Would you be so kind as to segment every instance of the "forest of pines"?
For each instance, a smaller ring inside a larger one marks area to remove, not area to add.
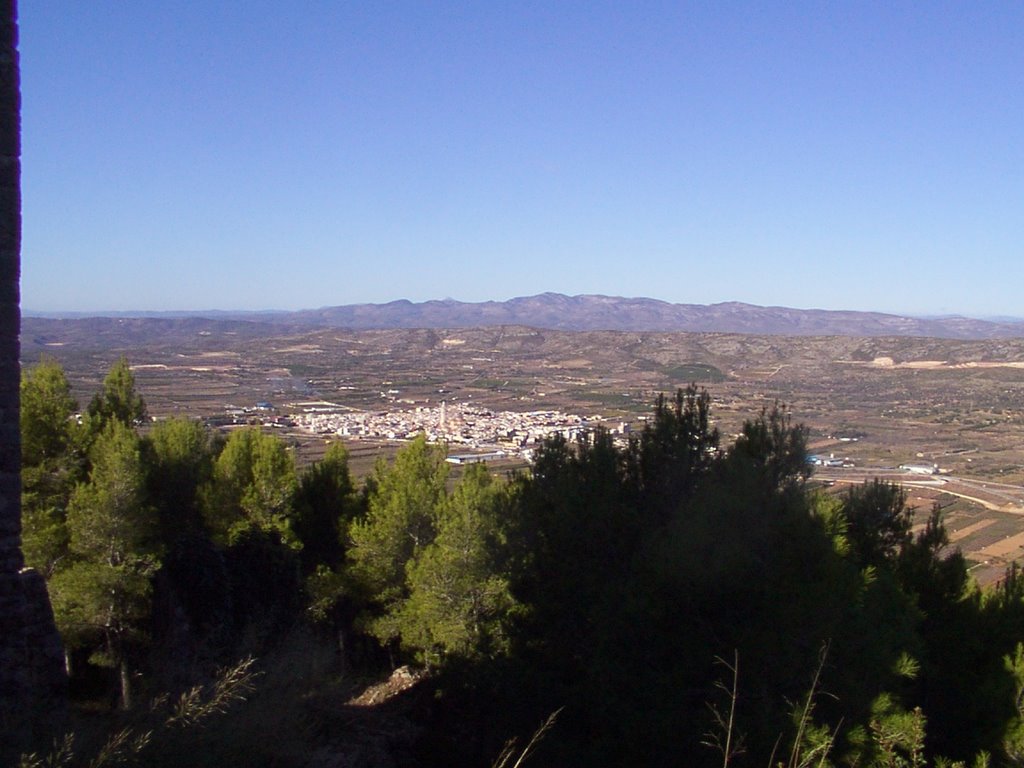
[[[950,550],[938,509],[918,527],[900,487],[876,481],[831,494],[810,485],[805,432],[780,405],[753,415],[730,445],[712,427],[708,394],[693,387],[657,401],[648,424],[623,447],[599,429],[574,442],[553,436],[537,451],[531,471],[496,478],[482,463],[451,479],[444,448],[415,438],[358,485],[350,475],[345,447],[334,442],[320,461],[298,469],[284,442],[253,427],[221,435],[185,418],[150,422],[128,365],[122,358],[82,414],[59,364],[44,360],[22,377],[23,545],[27,562],[45,575],[67,655],[73,705],[68,736],[40,745],[21,765],[306,765],[326,751],[363,756],[338,765],[490,766],[548,722],[525,759],[536,766],[1016,766],[1024,763],[1024,582],[1015,569],[989,591],[976,587],[959,552]],[[414,685],[377,707],[353,715],[357,691],[404,664]]]

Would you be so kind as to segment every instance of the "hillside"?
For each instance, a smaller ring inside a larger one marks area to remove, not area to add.
[[[703,332],[798,336],[898,336],[973,339],[1010,338],[1024,336],[1024,322],[1008,320],[997,322],[960,317],[923,318],[871,312],[763,307],[734,301],[708,305],[670,303],[653,299],[588,295],[568,296],[552,292],[505,301],[463,302],[450,299],[414,303],[405,299],[382,304],[354,304],[291,312],[245,312],[97,313],[124,320],[136,317],[171,319],[200,318],[216,321],[237,321],[299,327],[337,327],[355,329],[491,327],[505,325],[521,325],[554,330],[579,331],[614,330],[622,331]],[[82,319],[84,315],[68,314],[63,317]]]

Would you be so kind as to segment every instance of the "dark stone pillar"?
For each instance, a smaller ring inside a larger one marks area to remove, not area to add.
[[[63,668],[63,656],[44,580],[38,573],[24,567],[20,541],[21,525],[20,440],[19,407],[20,367],[19,363],[21,206],[20,185],[20,93],[15,0],[0,0],[0,735],[0,766],[14,763],[19,750],[44,744],[62,722],[66,699],[66,679]]]
[[[20,469],[19,393],[20,269],[21,210],[20,187],[20,105],[19,78],[13,1],[4,0],[0,31],[0,573],[17,573],[23,564],[20,548]]]

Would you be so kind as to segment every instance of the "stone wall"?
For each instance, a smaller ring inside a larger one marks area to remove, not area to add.
[[[25,568],[20,545],[21,511],[19,398],[20,372],[19,368],[21,204],[20,185],[20,94],[15,0],[0,0],[0,766],[12,764],[21,748],[44,745],[61,724],[66,703],[66,683],[61,642],[55,626],[45,583],[40,574]]]

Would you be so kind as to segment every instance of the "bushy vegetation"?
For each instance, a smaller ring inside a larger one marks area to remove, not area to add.
[[[208,726],[199,740],[176,710],[157,707],[162,756],[183,755],[166,744],[202,743],[205,763],[243,754],[246,764],[301,765],[313,749],[344,739],[345,719],[325,716],[309,731],[287,716],[353,687],[324,681],[357,680],[408,662],[426,670],[426,695],[406,715],[421,728],[407,759],[423,765],[487,765],[513,754],[504,746],[512,736],[529,745],[534,765],[912,766],[950,764],[1019,765],[1024,759],[1024,580],[1015,569],[993,590],[979,591],[948,541],[937,509],[916,533],[905,494],[896,486],[874,481],[835,497],[810,490],[805,431],[779,406],[753,416],[729,446],[712,426],[708,395],[693,388],[659,399],[647,427],[623,446],[600,429],[573,443],[554,436],[541,447],[530,472],[499,479],[477,464],[453,483],[443,449],[418,437],[356,487],[341,443],[330,446],[322,461],[298,470],[283,442],[254,428],[214,436],[198,423],[174,418],[139,429],[147,411],[123,359],[81,415],[58,365],[47,360],[22,376],[25,549],[28,562],[47,576],[78,699],[114,702],[130,714],[161,692],[208,717],[234,699],[218,694],[218,672],[255,653],[281,675],[300,637],[305,658],[325,658],[316,681],[297,673],[270,698],[280,727],[296,729],[268,746],[257,694],[247,707],[253,727]],[[124,739],[124,761],[149,749]],[[246,697],[254,683],[247,665],[242,674]],[[78,764],[70,745],[60,764]],[[529,740],[543,722],[544,739]]]

